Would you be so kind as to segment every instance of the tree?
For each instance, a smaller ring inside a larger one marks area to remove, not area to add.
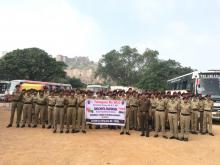
[[[152,89],[163,90],[167,89],[167,80],[184,74],[189,73],[193,71],[190,67],[182,67],[179,62],[174,61],[176,60],[172,60],[168,59],[170,60],[159,60],[155,61],[148,66],[145,70],[143,76],[140,80],[137,85],[139,88],[146,89]]]
[[[70,85],[74,88],[85,88],[86,86],[86,84],[82,83],[81,80],[73,77],[74,78],[67,77],[65,78],[63,78],[56,81],[56,82],[61,83],[72,84]]]
[[[61,78],[65,78],[66,74],[64,70],[66,68],[66,64],[62,62],[58,62],[44,51],[38,48],[28,48],[26,49],[18,49],[8,53],[1,59],[0,60],[0,79],[10,80],[17,79],[25,79],[43,81],[55,81]]]
[[[104,55],[103,55],[98,64],[98,67],[96,72],[96,76],[100,75],[101,76],[106,79],[110,78],[111,79],[117,83],[118,85],[122,85],[129,86],[136,84],[139,80],[140,76],[143,74],[143,70],[148,64],[157,59],[158,52],[153,50],[147,49],[143,55],[139,53],[138,52],[136,48],[131,48],[128,46],[124,46],[122,47],[121,47],[120,51],[113,50]]]

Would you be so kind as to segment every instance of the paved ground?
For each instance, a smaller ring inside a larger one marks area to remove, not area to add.
[[[190,135],[190,142],[182,142],[175,140],[168,140],[160,138],[153,138],[151,133],[151,138],[141,137],[138,132],[133,131],[131,136],[123,136],[119,135],[120,130],[110,130],[106,129],[94,130],[88,130],[87,134],[78,133],[80,134],[53,134],[51,130],[36,128],[17,128],[13,127],[9,129],[5,127],[7,125],[9,117],[9,111],[2,107],[0,107],[0,165],[27,165],[34,164],[47,165],[51,164],[70,165],[68,164],[81,165],[85,164],[94,165],[120,165],[118,164],[137,165],[141,164],[148,165],[220,165],[220,125],[214,125],[213,129],[216,136],[212,137],[207,135]]]

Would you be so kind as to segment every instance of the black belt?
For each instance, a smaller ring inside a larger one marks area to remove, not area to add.
[[[44,105],[46,104],[37,103],[37,105]]]
[[[26,104],[33,104],[31,103],[23,103]]]
[[[74,105],[68,105],[68,107],[77,107]]]
[[[190,116],[190,114],[183,114],[181,113],[182,116]]]
[[[178,112],[168,112],[171,114],[176,114]]]
[[[126,108],[130,108],[130,106],[126,106]]]
[[[139,106],[133,105],[130,106],[133,107],[137,107]]]
[[[78,106],[81,108],[85,108],[85,106]]]
[[[57,105],[54,107],[63,108],[65,106],[61,106]]]
[[[165,112],[165,110],[155,110],[161,112]]]
[[[198,109],[193,109],[193,111],[198,111]]]
[[[55,105],[49,105],[51,104],[47,105],[53,107]]]
[[[12,102],[20,102],[17,100],[12,100]]]
[[[151,107],[155,109],[157,107],[153,107],[153,106]]]
[[[213,112],[210,110],[203,110],[207,112]]]

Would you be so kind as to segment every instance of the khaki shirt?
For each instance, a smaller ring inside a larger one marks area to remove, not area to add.
[[[56,96],[55,102],[55,106],[59,106],[57,107],[61,106],[65,106],[66,102],[66,101],[65,97],[62,97],[58,96],[57,98]]]
[[[191,109],[194,110],[199,110],[199,106],[200,108],[199,103],[199,99],[193,98],[192,97],[191,104]]]
[[[151,106],[154,110],[156,107],[156,99],[154,98],[150,98]]]
[[[32,104],[33,100],[34,99],[30,96],[25,95],[23,98],[23,103],[26,104],[24,103],[28,104],[26,103]]]
[[[131,98],[130,96],[130,105],[133,106],[138,106],[138,99],[136,97],[132,96]]]
[[[22,96],[23,96],[22,92],[18,91],[14,91],[16,92],[13,92],[12,97],[12,101],[22,101]]]
[[[42,105],[46,105],[46,101],[47,103],[46,99],[47,99],[44,95],[43,97],[39,96],[38,95],[36,102],[37,104]]]
[[[56,101],[56,97],[54,96],[48,96],[48,105],[53,106],[55,105]]]
[[[156,102],[156,109],[159,110],[165,110],[166,108],[166,103],[164,99],[158,99]]]
[[[167,108],[168,112],[178,112],[179,106],[180,106],[178,101],[174,100],[170,99],[172,100],[169,100],[167,104]]]
[[[79,107],[84,107],[85,105],[85,101],[87,98],[87,96],[82,97],[84,96],[80,96],[78,102],[79,100]]]
[[[67,98],[67,102],[68,106],[76,106],[77,104],[77,98],[75,97],[70,96]]]
[[[184,102],[180,104],[180,108],[181,114],[186,114],[190,115],[191,111],[191,104],[187,102],[188,103],[184,103]]]
[[[207,111],[212,111],[213,106],[214,102],[211,100],[205,100],[204,103],[204,110]]]
[[[201,100],[199,102],[199,111],[202,112],[204,111],[204,102],[205,101]]]

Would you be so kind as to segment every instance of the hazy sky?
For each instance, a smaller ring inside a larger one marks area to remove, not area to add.
[[[62,54],[70,57],[77,56],[87,56],[91,59],[96,61],[105,53],[113,49],[118,49],[124,45],[129,45],[137,48],[141,53],[147,48],[158,50],[160,54],[159,57],[163,59],[175,59],[185,66],[190,66],[201,70],[212,69],[220,69],[220,0],[0,0],[0,51],[10,51],[19,48],[38,47],[53,55]]]

